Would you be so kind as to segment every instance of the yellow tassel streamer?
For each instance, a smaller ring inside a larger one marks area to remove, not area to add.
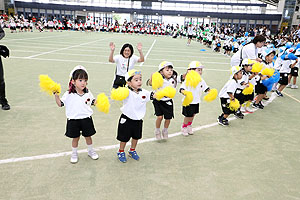
[[[42,91],[44,91],[50,95],[53,95],[53,93],[57,93],[59,95],[61,92],[61,88],[60,84],[59,84],[55,82],[49,77],[47,76],[49,75],[40,75],[39,77],[40,83],[40,87]]]
[[[258,62],[257,62],[253,64],[252,67],[251,72],[255,73],[259,73],[262,69],[263,68],[263,64]]]
[[[190,105],[190,104],[193,100],[193,95],[191,91],[187,91],[185,90],[182,92],[185,96],[184,100],[182,104],[183,106],[187,106]]]
[[[168,86],[164,88],[155,93],[156,95],[156,99],[159,100],[163,98],[163,97],[174,98],[174,97],[176,93],[176,89],[170,86]]]
[[[231,100],[229,105],[229,109],[233,111],[237,111],[240,106],[240,104],[238,100],[236,98],[235,101],[233,101]]]
[[[245,95],[249,95],[253,93],[254,89],[254,85],[250,83],[249,82],[249,87],[247,87],[241,92]]]
[[[210,102],[214,100],[215,100],[218,94],[218,93],[217,89],[211,89],[207,95],[205,97],[204,95],[204,99],[206,102]]]
[[[264,75],[269,76],[269,77],[273,76],[273,75],[275,71],[275,70],[270,68],[266,68],[262,70],[261,74]]]
[[[194,88],[196,88],[196,87],[199,83],[201,81],[201,77],[199,73],[194,70],[191,70],[187,73],[186,78],[186,85],[187,87],[190,86]]]
[[[155,72],[152,76],[152,88],[153,90],[157,90],[157,89],[162,87],[163,85],[163,79],[162,75],[158,72]]]
[[[99,93],[101,94],[98,94],[96,102],[96,106],[99,111],[107,114],[109,112],[110,106],[109,100],[107,96],[103,93]]]
[[[111,99],[119,101],[121,101],[125,99],[129,96],[129,89],[125,87],[120,87],[116,89],[112,89],[111,92]]]

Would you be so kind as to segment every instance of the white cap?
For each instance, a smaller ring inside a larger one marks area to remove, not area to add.
[[[200,68],[204,68],[204,66],[198,61],[194,61],[190,62],[190,64],[188,65],[188,69]]]
[[[230,70],[230,74],[232,79],[234,75],[235,74],[240,71],[241,71],[242,68],[239,66],[233,66]]]
[[[250,65],[255,63],[256,62],[250,59],[246,58],[247,59],[243,59],[242,64],[243,65]]]
[[[134,69],[130,70],[125,74],[125,79],[127,82],[129,78],[137,74],[141,74],[141,71],[138,71]]]
[[[168,66],[172,66],[173,68],[173,63],[166,61],[164,61],[160,63],[158,68],[159,68],[158,72],[159,71]]]
[[[77,69],[82,69],[83,70],[88,74],[87,70],[83,67],[83,66],[79,65],[75,67],[74,68],[70,73],[69,77],[72,78],[74,71],[79,70]]]

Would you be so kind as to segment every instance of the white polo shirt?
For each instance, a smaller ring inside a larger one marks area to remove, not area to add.
[[[139,58],[138,56],[134,55],[133,54],[129,60],[129,63],[128,62],[128,58],[125,58],[121,55],[115,55],[113,59],[117,66],[116,73],[116,75],[123,76],[130,70],[134,68],[134,65],[138,62]],[[129,66],[127,65],[129,64]]]
[[[181,89],[188,90],[186,91],[191,91],[193,95],[193,102],[192,100],[191,104],[197,104],[201,102],[201,98],[202,92],[206,91],[209,88],[204,80],[202,79],[196,87],[197,88],[195,88],[188,86],[187,88],[186,83],[186,81],[183,82],[180,88]]]
[[[290,67],[292,64],[292,60],[282,60],[282,64],[279,70],[280,73],[290,73],[291,72],[291,68]]]
[[[128,117],[133,120],[140,120],[144,118],[146,111],[146,104],[149,100],[150,102],[150,94],[152,93],[146,90],[142,89],[143,90],[138,92],[140,93],[137,93],[131,90],[129,90],[129,96],[124,100],[123,101],[123,105],[121,108],[122,113]]]
[[[231,66],[239,66],[241,61],[240,59],[241,53],[242,50],[242,60],[246,58],[254,60],[257,58],[258,58],[258,48],[256,48],[254,43],[251,43],[246,45],[242,48],[241,48],[232,56],[231,61]]]
[[[235,79],[230,79],[224,86],[219,93],[219,97],[222,98],[230,98],[230,95],[229,97],[228,93],[232,93],[234,95],[235,92],[239,84]]]
[[[91,92],[89,90],[88,92],[83,94],[82,96],[76,93],[69,93],[67,90],[62,97],[61,100],[66,108],[66,115],[68,119],[83,119],[89,117],[93,114],[93,111],[90,106],[91,106],[92,101],[95,99]]]

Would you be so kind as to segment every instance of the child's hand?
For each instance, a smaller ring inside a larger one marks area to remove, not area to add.
[[[138,43],[137,46],[138,51],[142,51],[142,43]]]
[[[115,50],[115,46],[113,42],[110,42],[109,46],[110,46],[111,51],[114,51]]]

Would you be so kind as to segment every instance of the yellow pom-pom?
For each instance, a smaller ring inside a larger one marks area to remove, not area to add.
[[[61,92],[61,88],[60,84],[59,84],[55,82],[49,77],[47,76],[49,75],[40,75],[39,78],[40,82],[40,86],[41,90],[46,92],[50,95],[54,95],[52,94],[55,93],[60,94]]]
[[[257,62],[253,64],[252,67],[251,72],[256,73],[260,72],[262,69],[263,68],[263,64],[258,62]]]
[[[269,77],[273,76],[273,75],[275,71],[275,70],[270,68],[266,68],[262,70],[261,74],[264,75],[269,76]]]
[[[129,89],[125,87],[120,87],[116,89],[112,89],[111,92],[111,99],[119,101],[121,101],[125,99],[129,96]]]
[[[229,105],[229,109],[233,111],[237,111],[240,106],[240,104],[238,100],[236,98],[235,101],[233,101],[231,100]]]
[[[211,89],[207,95],[205,97],[204,95],[204,99],[206,102],[210,102],[214,100],[215,100],[218,94],[218,93],[217,89]]]
[[[194,70],[190,70],[187,74],[185,80],[186,78],[186,85],[187,87],[190,86],[194,88],[196,88],[196,87],[199,83],[201,81],[201,77],[199,73]]]
[[[251,83],[249,83],[249,87],[247,87],[241,92],[245,95],[249,95],[253,93],[254,89],[254,85]]]
[[[163,85],[163,79],[162,75],[158,72],[155,72],[152,76],[152,88],[153,90],[157,90],[157,89],[162,87]]]
[[[102,112],[106,113],[106,115],[109,111],[110,105],[108,97],[103,93],[99,93],[101,94],[98,94],[96,102],[97,102],[96,106],[99,111]]]
[[[187,106],[190,105],[190,104],[193,100],[193,95],[191,91],[187,91],[185,90],[182,92],[185,96],[184,100],[182,104],[183,106]]]
[[[174,98],[174,97],[176,93],[176,89],[170,86],[168,86],[159,91],[155,93],[156,95],[156,99],[159,100],[164,97]]]

